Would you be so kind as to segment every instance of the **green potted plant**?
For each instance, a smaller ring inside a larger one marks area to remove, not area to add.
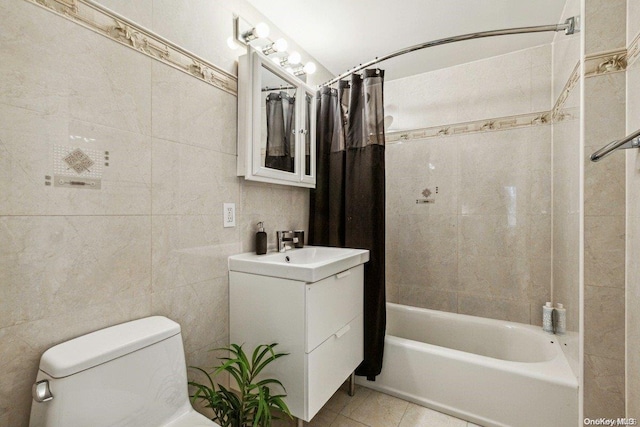
[[[202,368],[192,367],[205,375],[208,380],[208,384],[202,384],[195,381],[189,381],[189,385],[193,386],[195,390],[191,397],[192,402],[200,401],[213,410],[214,415],[212,419],[223,427],[269,427],[274,416],[272,411],[276,410],[287,416],[291,417],[289,410],[283,399],[287,394],[273,394],[269,387],[278,386],[285,390],[280,381],[270,378],[257,380],[259,374],[269,363],[289,353],[277,353],[273,350],[277,343],[256,346],[250,361],[241,346],[233,343],[227,348],[217,349],[229,352],[229,357],[218,358],[223,362],[211,374]],[[212,377],[226,371],[235,381],[238,387],[237,391],[226,388],[220,384],[215,385]]]

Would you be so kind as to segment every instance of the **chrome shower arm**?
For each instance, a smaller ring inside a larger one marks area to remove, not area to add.
[[[590,156],[591,161],[596,162],[604,158],[619,149],[640,148],[640,129],[622,139],[613,141],[597,151]]]

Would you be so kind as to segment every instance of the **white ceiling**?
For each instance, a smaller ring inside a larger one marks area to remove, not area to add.
[[[560,20],[565,1],[560,0],[247,0],[257,9],[333,73],[337,75],[358,64],[412,45],[446,37],[482,31],[524,26],[557,24]],[[386,70],[386,79],[391,80],[552,42],[554,33],[505,36],[456,43],[415,52],[384,62],[380,67]]]

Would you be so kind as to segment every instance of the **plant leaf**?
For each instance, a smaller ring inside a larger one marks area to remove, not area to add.
[[[259,386],[266,386],[270,384],[275,384],[279,385],[286,393],[286,390],[282,383],[278,380],[274,379],[265,379],[260,381],[256,384]]]
[[[189,385],[195,388],[191,397],[192,402],[201,401],[214,412],[214,420],[223,427],[269,427],[273,419],[277,419],[272,414],[272,410],[278,410],[290,417],[290,412],[284,400],[285,394],[271,394],[271,387],[279,386],[286,392],[284,386],[279,380],[271,378],[264,378],[254,382],[259,373],[270,363],[289,353],[279,353],[274,350],[277,343],[258,345],[251,354],[250,360],[240,344],[231,344],[226,348],[214,349],[227,352],[227,356],[217,358],[222,362],[211,374],[201,368],[191,367],[207,376],[209,386],[195,381],[188,381]],[[240,391],[236,392],[218,383],[217,391],[212,377],[224,372],[228,373],[236,382]]]
[[[288,355],[288,353],[275,353],[275,354],[264,361],[256,368],[254,368],[254,374],[257,375],[270,363],[279,358],[283,356]]]

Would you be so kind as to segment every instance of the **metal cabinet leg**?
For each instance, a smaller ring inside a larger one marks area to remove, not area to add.
[[[304,423],[303,419],[300,418],[296,418],[297,422],[296,427],[303,427]]]
[[[355,372],[356,371],[352,372],[349,378],[349,388],[348,392],[349,396],[354,396],[355,394]]]

